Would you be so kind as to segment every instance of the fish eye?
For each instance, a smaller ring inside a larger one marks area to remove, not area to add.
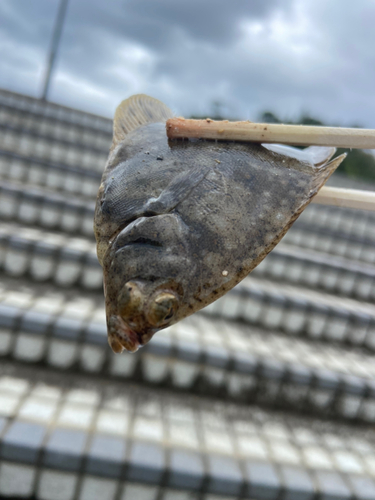
[[[178,305],[178,298],[171,292],[166,292],[162,291],[153,300],[150,307],[148,315],[148,320],[152,326],[157,327],[161,326],[167,322],[173,317]]]
[[[118,303],[118,309],[120,316],[124,317],[128,317],[135,314],[140,311],[142,304],[142,294],[140,289],[138,285],[134,282],[127,282],[123,287],[120,292],[118,298],[117,305]]]

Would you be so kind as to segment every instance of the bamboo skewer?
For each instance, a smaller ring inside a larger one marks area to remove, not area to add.
[[[264,143],[275,143],[306,146],[312,145],[323,146],[332,146],[346,148],[375,149],[375,130],[367,129],[310,126],[244,122],[214,121],[210,119],[200,120],[177,118],[170,118],[166,125],[168,138],[194,138],[228,140]]]
[[[359,190],[330,187],[323,186],[320,190],[317,195],[313,198],[312,203],[328,205],[375,211],[375,192]]]
[[[247,142],[272,143],[306,146],[330,146],[346,148],[375,149],[375,130],[369,129],[344,128],[275,124],[244,122],[214,121],[210,119],[200,120],[177,118],[170,118],[166,124],[167,135],[169,139],[188,138],[215,139]],[[312,199],[313,203],[375,211],[375,192],[329,187],[322,187],[318,194]]]

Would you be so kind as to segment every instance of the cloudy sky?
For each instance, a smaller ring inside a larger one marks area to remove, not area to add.
[[[117,104],[123,99],[135,93],[146,93],[162,100],[180,115],[209,115],[213,113],[215,101],[219,101],[226,116],[255,120],[263,110],[271,110],[285,119],[298,117],[304,111],[331,124],[351,125],[356,124],[375,129],[375,1],[369,0],[178,0],[69,0],[67,14],[49,97],[53,101],[111,117]],[[0,0],[0,87],[36,96],[40,96],[50,40],[59,0]]]

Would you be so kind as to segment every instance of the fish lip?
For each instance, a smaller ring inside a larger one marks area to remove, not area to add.
[[[150,254],[164,262],[171,260],[175,260],[174,269],[172,274],[176,274],[180,265],[177,260],[185,261],[187,265],[191,265],[190,260],[189,243],[187,237],[189,229],[179,214],[171,213],[148,216],[143,216],[139,217],[123,227],[111,240],[103,260],[103,264],[104,272],[110,275],[117,259],[126,251],[128,257],[124,257],[124,267],[121,269],[127,280],[132,280],[137,278],[146,279],[150,273],[147,265]],[[141,267],[141,261],[146,263],[147,271],[145,277],[139,270]],[[160,224],[157,222],[166,217],[169,217]],[[152,273],[153,279],[155,275],[154,269]],[[133,272],[136,266],[137,271]],[[162,226],[163,231],[159,231]]]
[[[131,329],[119,315],[114,315],[107,319],[108,329],[108,342],[114,353],[120,353],[124,350],[134,353],[141,347],[146,343],[143,341],[142,336]]]
[[[179,215],[175,213],[168,213],[150,215],[142,215],[124,225],[112,240],[112,245],[121,248],[133,245],[141,246],[146,245],[150,247],[154,245],[155,249],[169,246],[174,243],[178,243],[185,240],[185,235],[187,227]],[[142,226],[149,224],[151,220],[155,221],[166,216],[170,216],[168,223],[170,230],[165,236],[169,239],[165,242],[164,239],[157,240],[149,236]],[[135,240],[142,238],[149,241],[146,243],[140,243]],[[130,234],[134,229],[134,235]]]
[[[113,240],[113,242],[116,242],[120,237],[124,237],[127,236],[130,231],[136,226],[142,225],[142,223],[147,221],[146,220],[150,217],[140,216],[135,219],[127,223],[122,227],[121,231],[118,232],[116,236]],[[131,242],[127,243],[126,243],[122,246],[126,246],[133,243]]]

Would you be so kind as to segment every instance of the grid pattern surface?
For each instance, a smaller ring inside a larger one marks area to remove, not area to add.
[[[52,486],[52,478],[59,484],[65,484],[64,499],[80,498],[88,483],[101,484],[112,490],[112,499],[141,484],[149,491],[160,490],[166,499],[169,495],[191,491],[206,498],[213,494],[235,498],[253,498],[259,487],[268,498],[277,498],[282,489],[299,498],[331,498],[341,495],[345,498],[361,498],[361,489],[368,492],[374,487],[375,471],[374,465],[375,435],[373,430],[361,430],[339,424],[269,412],[258,407],[241,407],[194,397],[184,397],[139,387],[105,383],[92,385],[88,379],[66,377],[63,383],[55,383],[62,378],[35,368],[29,383],[30,369],[18,369],[16,378],[14,366],[4,365],[0,379],[1,456],[0,477],[1,493],[5,494],[10,478],[20,472],[18,487],[29,494],[40,494]]]

